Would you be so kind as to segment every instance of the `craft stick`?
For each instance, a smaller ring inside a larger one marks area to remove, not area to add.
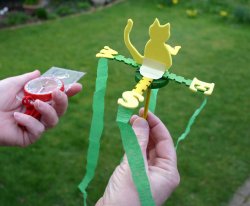
[[[152,89],[148,88],[146,98],[145,106],[144,107],[144,111],[143,118],[146,119],[147,119],[147,117],[149,106],[150,98],[151,94],[151,90]]]

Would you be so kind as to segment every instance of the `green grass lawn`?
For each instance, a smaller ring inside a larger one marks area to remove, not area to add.
[[[203,14],[194,19],[186,18],[185,8],[181,7],[158,9],[155,3],[129,0],[112,7],[92,14],[74,16],[16,29],[8,29],[0,31],[0,79],[38,69],[42,72],[53,66],[75,69],[87,72],[86,76],[81,80],[84,89],[78,96],[71,98],[68,111],[56,128],[47,132],[40,141],[26,149],[18,148],[0,148],[0,199],[1,205],[8,206],[20,205],[31,206],[42,206],[46,205],[61,206],[82,205],[82,197],[77,187],[85,172],[86,156],[88,144],[88,136],[92,113],[92,99],[95,81],[97,60],[94,55],[106,44],[117,50],[120,54],[129,55],[123,42],[123,30],[128,18],[133,18],[134,24],[131,40],[141,52],[148,38],[148,27],[157,16],[162,23],[171,22],[171,38],[169,43],[173,46],[178,45],[182,46],[180,53],[172,59],[174,63],[171,71],[187,78],[197,77],[203,81],[216,83],[214,94],[209,98],[208,105],[199,117],[186,141],[181,143],[178,150],[178,165],[181,176],[181,184],[168,201],[166,205],[171,206],[222,206],[227,204],[234,192],[250,174],[250,155],[249,98],[250,90],[249,83],[250,73],[249,68],[250,28],[245,25],[224,22],[215,16]],[[108,86],[106,95],[105,126],[101,149],[101,154],[95,178],[89,188],[89,205],[93,205],[102,194],[112,172],[121,159],[123,152],[118,128],[115,121],[117,109],[117,98],[121,96],[122,92],[135,86],[133,69],[125,65],[110,61]],[[190,92],[186,87],[171,82],[167,87],[160,90],[156,113],[168,127],[175,141],[183,131],[189,118],[201,102],[204,96]]]

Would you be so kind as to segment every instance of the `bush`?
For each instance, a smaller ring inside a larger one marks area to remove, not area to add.
[[[24,4],[31,5],[35,5],[39,3],[39,0],[25,0],[24,3]]]
[[[241,6],[237,6],[234,10],[234,18],[240,23],[250,23],[250,9],[245,6],[239,5]]]
[[[36,15],[39,19],[44,20],[48,19],[48,15],[47,11],[43,8],[40,8],[36,10],[35,15],[35,17]]]
[[[77,3],[77,7],[82,10],[86,10],[91,7],[90,3],[86,1],[82,1],[84,2],[79,2]]]
[[[63,5],[59,7],[56,11],[56,13],[60,16],[64,16],[74,13],[71,8],[66,5]]]
[[[29,16],[26,14],[22,12],[11,12],[13,13],[9,13],[8,12],[7,17],[4,22],[5,25],[10,26],[21,24],[22,24],[28,21],[29,20]]]

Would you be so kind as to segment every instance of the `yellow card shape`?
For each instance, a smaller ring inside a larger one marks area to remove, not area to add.
[[[146,77],[157,79],[161,78],[165,71],[169,69],[172,65],[172,55],[176,55],[181,47],[179,46],[172,47],[165,43],[170,37],[170,25],[169,23],[161,25],[157,17],[154,22],[150,25],[149,30],[149,39],[145,46],[143,55],[139,53],[130,40],[130,35],[133,25],[132,19],[129,19],[126,26],[124,30],[124,41],[126,46],[133,58],[138,64],[142,64],[142,68],[140,68],[140,72],[144,77],[143,72]],[[151,75],[155,71],[156,75]],[[160,68],[156,67],[160,64]],[[152,61],[149,64],[148,60]],[[141,73],[141,69],[143,70]]]
[[[138,93],[142,95],[144,91],[146,91],[151,84],[153,80],[152,78],[143,77],[136,85],[134,89],[131,91]]]
[[[104,49],[100,50],[100,52],[96,54],[96,57],[103,58],[101,57],[106,58],[108,58],[113,59],[115,54],[116,56],[118,53],[118,52],[114,50],[107,46],[105,46]]]
[[[144,97],[140,94],[134,91],[126,91],[124,92],[123,92],[122,96],[123,97],[118,99],[118,104],[122,106],[127,108],[134,109],[138,107],[139,103],[139,102],[143,102],[144,101]]]
[[[180,46],[172,47],[166,43],[169,40],[170,36],[170,23],[164,24],[165,25],[160,24],[159,20],[156,18],[152,25],[150,25],[149,30],[149,34],[150,38],[148,42],[146,43],[144,51],[144,58],[148,58],[163,63],[165,66],[165,70],[168,70],[172,65],[172,55],[177,55],[178,52],[181,47]]]
[[[215,84],[213,83],[208,83],[201,81],[196,78],[194,78],[189,88],[191,89],[189,90],[193,90],[191,91],[197,92],[197,90],[204,92],[205,95],[211,95],[213,91]]]

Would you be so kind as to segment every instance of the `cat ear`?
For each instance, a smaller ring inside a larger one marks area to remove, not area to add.
[[[160,23],[158,19],[158,18],[156,18],[152,25],[155,26],[156,24],[159,28],[160,25]]]
[[[170,29],[170,23],[166,23],[168,24],[163,25],[163,27],[167,27],[169,31]]]

